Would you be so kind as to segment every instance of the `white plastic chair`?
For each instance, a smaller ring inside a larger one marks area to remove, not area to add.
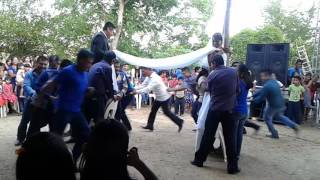
[[[109,100],[107,103],[107,107],[104,115],[104,119],[113,119],[115,118],[116,110],[117,112],[118,101]]]
[[[155,94],[151,93],[153,94],[149,94],[149,105],[151,106],[153,101],[154,101],[156,97]]]
[[[136,100],[136,107],[137,111],[139,109],[141,109],[142,102],[142,98],[141,94],[137,94],[134,96]]]

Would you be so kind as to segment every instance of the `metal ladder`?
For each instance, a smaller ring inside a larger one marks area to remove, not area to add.
[[[317,13],[317,17],[316,26],[313,35],[313,49],[312,64],[312,68],[314,73],[319,73],[320,68],[319,65],[319,57],[320,35],[320,29],[319,25],[320,19],[320,8],[318,8]]]
[[[312,68],[309,60],[308,57],[305,47],[306,46],[299,46],[297,47],[298,51],[298,54],[299,58],[302,62],[302,71],[305,76],[307,74],[310,73],[312,74]]]

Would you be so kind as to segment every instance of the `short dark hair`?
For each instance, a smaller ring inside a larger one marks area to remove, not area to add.
[[[184,79],[183,76],[181,76],[177,78],[179,79],[177,80],[183,80]]]
[[[271,69],[264,69],[260,71],[260,74],[263,73],[269,76],[273,75],[271,74],[273,73]]]
[[[52,64],[60,61],[60,59],[58,55],[51,55],[49,58],[49,65],[51,65]]]
[[[212,37],[212,41],[223,41],[223,38],[221,33],[214,33]]]
[[[94,59],[94,55],[90,50],[86,49],[80,49],[77,55],[77,61],[79,61],[85,59]]]
[[[197,66],[195,67],[194,68],[195,72],[196,71],[200,70],[200,68],[201,67]]]
[[[217,54],[213,56],[212,61],[213,62],[217,65],[215,66],[219,66],[224,65],[224,60],[222,56],[223,55]]]
[[[36,61],[36,63],[39,63],[41,61],[48,61],[48,58],[42,55],[43,56],[39,56]]]
[[[67,147],[62,138],[54,134],[47,132],[39,132],[27,138],[27,139],[23,144],[21,149],[17,151],[18,156],[16,164],[16,179],[20,180],[41,179],[53,180],[62,179],[76,180],[74,172],[74,166],[73,162],[72,157]]]
[[[242,64],[238,61],[234,61],[231,66],[232,67],[233,67],[237,64]]]
[[[186,67],[185,67],[181,69],[183,70],[182,71],[192,72],[190,70],[190,68]]]
[[[112,63],[112,60],[116,59],[116,55],[113,51],[109,51],[103,55],[103,59],[109,63]]]
[[[299,76],[295,76],[292,78],[297,79],[300,81],[301,81],[301,77]]]
[[[31,68],[32,67],[30,63],[24,63],[23,66],[29,68]]]
[[[61,61],[60,68],[63,68],[73,64],[73,62],[67,59],[64,59]]]
[[[106,29],[111,28],[115,29],[115,28],[114,24],[110,22],[106,22],[103,28],[103,30],[108,30]]]

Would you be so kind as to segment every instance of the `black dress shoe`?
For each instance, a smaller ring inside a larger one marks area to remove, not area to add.
[[[75,138],[71,138],[68,140],[64,142],[67,144],[75,143]]]
[[[203,162],[195,161],[191,161],[190,163],[195,166],[199,167],[203,167]]]
[[[183,127],[184,120],[183,122],[182,120],[182,122],[179,126],[178,132],[180,133]]]
[[[154,129],[152,127],[146,126],[142,126],[142,128],[148,130],[153,131]]]
[[[16,140],[14,144],[16,146],[21,146],[23,143],[21,141],[17,140]]]
[[[227,170],[228,172],[228,174],[232,174],[233,175],[239,173],[240,173],[241,170],[238,168],[232,168]]]

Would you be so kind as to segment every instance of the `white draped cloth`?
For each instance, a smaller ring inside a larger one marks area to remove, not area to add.
[[[197,152],[199,150],[204,132],[205,130],[205,125],[210,106],[211,97],[209,92],[205,92],[201,107],[198,114],[197,129],[195,147],[195,152]],[[222,127],[220,122],[215,135],[217,141],[218,140],[219,140],[218,144],[222,146],[223,150],[224,160],[226,163],[227,159],[225,148],[225,144],[223,135],[222,131]],[[213,143],[216,144],[217,144],[217,142]]]
[[[134,56],[115,50],[114,51],[118,59],[132,65],[146,67],[157,69],[173,69],[186,67],[196,63],[199,63],[205,65],[207,64],[207,56],[215,50],[217,49],[213,47],[208,45],[208,46],[192,52],[185,54],[172,57],[155,59],[151,59],[138,57]]]
[[[201,142],[205,127],[205,124],[207,116],[210,107],[210,103],[211,97],[210,99],[210,94],[209,92],[205,92],[201,107],[198,114],[197,127],[196,141],[195,146],[195,152],[197,152],[200,147]]]

